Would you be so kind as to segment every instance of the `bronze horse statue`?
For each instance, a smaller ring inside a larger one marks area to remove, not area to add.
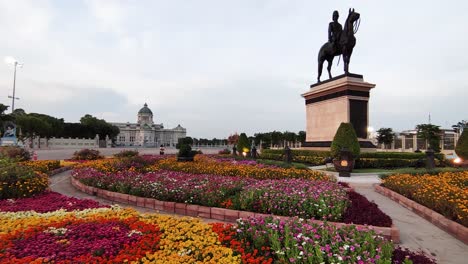
[[[359,27],[360,14],[354,11],[354,9],[349,9],[349,13],[347,18],[342,32],[336,47],[334,47],[332,43],[328,42],[323,45],[320,49],[318,56],[318,74],[317,81],[320,82],[320,78],[322,73],[323,64],[326,59],[328,63],[327,69],[329,74],[329,78],[332,78],[331,72],[331,68],[333,61],[334,57],[342,55],[344,63],[344,70],[346,74],[349,73],[349,64],[353,49],[356,43],[355,32],[356,34]]]

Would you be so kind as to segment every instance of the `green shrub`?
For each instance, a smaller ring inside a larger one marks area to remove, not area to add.
[[[7,199],[14,198],[29,197],[35,194],[43,192],[48,186],[48,176],[45,174],[33,171],[33,169],[25,166],[20,165],[9,159],[2,158],[4,159],[0,159],[0,171],[3,173],[0,173],[0,199]]]
[[[14,159],[18,161],[27,161],[31,159],[31,156],[29,152],[23,148],[14,146],[2,146],[4,147],[0,147],[0,157],[6,157],[4,158]]]
[[[250,150],[250,146],[249,141],[245,133],[241,133],[239,137],[239,139],[237,145],[237,149],[240,153],[244,152],[248,153]]]
[[[457,145],[455,151],[458,156],[462,159],[464,160],[468,160],[468,128],[467,128],[465,129],[464,129],[459,139],[458,140]]]
[[[347,148],[352,154],[354,158],[358,157],[360,153],[360,148],[357,136],[354,129],[350,123],[341,123],[335,135],[331,145],[331,156],[337,159],[340,155],[340,151],[344,148]]]
[[[75,160],[96,160],[105,158],[100,154],[100,153],[98,150],[90,149],[84,149],[74,152],[72,159]]]
[[[122,151],[116,154],[114,154],[115,157],[120,158],[124,158],[135,157],[139,155],[139,152],[136,150],[122,150]]]
[[[178,157],[194,157],[197,153],[197,151],[192,151],[192,149],[190,145],[184,144],[180,144],[179,147]]]

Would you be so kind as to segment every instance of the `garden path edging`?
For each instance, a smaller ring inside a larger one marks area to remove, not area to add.
[[[258,216],[266,217],[271,216],[283,220],[287,220],[293,217],[280,216],[243,211],[221,208],[172,202],[161,201],[151,198],[139,197],[127,194],[114,192],[85,185],[72,176],[71,181],[72,186],[85,193],[113,201],[147,208],[186,216],[197,217],[212,219],[228,222],[235,223],[237,219]],[[339,228],[345,226],[355,225],[359,229],[369,229],[373,230],[378,234],[396,243],[400,243],[400,233],[398,228],[394,224],[390,227],[380,227],[368,225],[358,225],[333,222],[327,222],[328,224],[333,225]],[[318,224],[323,224],[323,221],[310,219],[312,222]]]
[[[385,196],[398,203],[404,207],[412,211],[451,235],[457,239],[468,245],[468,228],[456,222],[449,219],[433,210],[418,203],[400,194],[389,189],[379,185],[374,186],[375,191]]]
[[[47,175],[49,176],[53,176],[60,173],[67,171],[72,169],[72,166],[63,166],[65,167],[61,167],[48,172]]]

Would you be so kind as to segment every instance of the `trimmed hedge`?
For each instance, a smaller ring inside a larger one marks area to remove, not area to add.
[[[314,166],[321,165],[325,165],[325,159],[331,156],[330,151],[322,151],[300,150],[291,150],[292,154],[292,162],[296,162],[309,164]],[[276,150],[266,149],[261,152],[260,158],[264,159],[268,159],[282,161],[284,156],[284,150],[280,149]]]
[[[425,167],[426,153],[414,153],[392,152],[365,152],[360,154],[360,158],[356,160],[355,167],[356,169],[367,168],[390,168],[413,167]],[[293,156],[293,162],[306,163],[315,166],[325,164],[325,159],[331,156],[331,151],[299,150],[292,150]],[[283,160],[284,149],[280,149],[270,150],[272,149],[265,149],[260,156],[262,159]],[[444,166],[445,158],[444,154],[439,153],[435,155],[436,159],[436,166]]]
[[[394,159],[424,159],[426,158],[426,154],[421,152],[422,153],[404,152],[365,152],[360,154],[360,158],[368,158],[385,159],[389,159],[387,158]],[[440,160],[444,160],[445,159],[445,155],[441,153],[436,153],[435,157]]]

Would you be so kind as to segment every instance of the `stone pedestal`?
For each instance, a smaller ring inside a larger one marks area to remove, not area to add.
[[[310,90],[302,95],[304,97],[306,106],[306,141],[303,148],[329,150],[334,136],[339,126],[342,122],[351,123],[357,134],[361,148],[374,149],[377,147],[368,140],[368,103],[370,96],[370,90],[375,87],[375,84],[365,82],[362,75],[352,74],[347,74],[338,76],[333,78],[310,86]]]

